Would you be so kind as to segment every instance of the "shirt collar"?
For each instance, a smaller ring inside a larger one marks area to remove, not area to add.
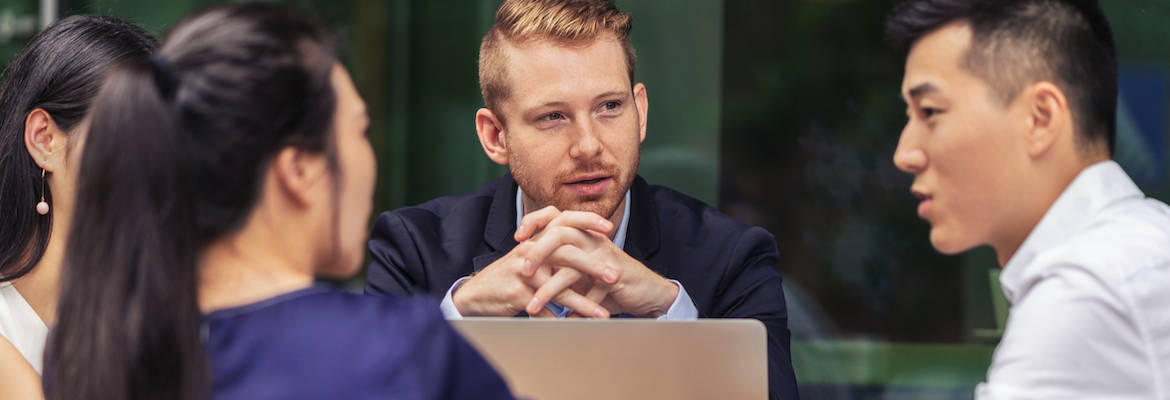
[[[1130,197],[1144,197],[1144,195],[1119,165],[1113,161],[1104,161],[1085,168],[1070,184],[1048,210],[1004,267],[1000,280],[1005,294],[1010,302],[1015,303],[1017,296],[1044,273],[1045,265],[1032,265],[1036,258],[1042,253],[1063,243],[1084,229],[1094,215],[1111,203]]]
[[[625,239],[631,212],[631,193],[628,189],[624,197],[624,209],[623,216],[613,240],[614,244],[619,248],[624,250]],[[516,227],[519,228],[524,214],[523,209],[522,190],[517,184],[516,199]]]

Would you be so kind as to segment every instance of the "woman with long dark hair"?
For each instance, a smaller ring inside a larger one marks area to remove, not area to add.
[[[365,133],[368,123],[364,105],[345,69],[337,62],[326,34],[306,17],[270,3],[248,3],[213,8],[188,17],[173,28],[158,55],[145,62],[131,62],[113,71],[97,100],[83,157],[73,234],[69,238],[59,319],[47,352],[46,394],[55,399],[117,399],[478,398],[511,398],[506,385],[479,354],[443,320],[437,306],[403,298],[364,297],[313,286],[313,276],[346,277],[356,272],[363,256],[375,178],[375,158]]]
[[[148,59],[158,42],[137,26],[112,18],[99,16],[73,16],[59,20],[36,35],[8,66],[0,90],[0,389],[0,397],[26,398],[39,396],[43,353],[48,327],[55,321],[61,265],[72,212],[80,142],[84,136],[84,118],[101,86],[103,77],[112,66],[129,59]]]

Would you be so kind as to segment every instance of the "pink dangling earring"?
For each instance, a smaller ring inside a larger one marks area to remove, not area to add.
[[[36,211],[41,215],[46,215],[49,211],[49,205],[44,199],[44,187],[45,173],[45,169],[42,168],[42,193],[41,200],[36,206]]]

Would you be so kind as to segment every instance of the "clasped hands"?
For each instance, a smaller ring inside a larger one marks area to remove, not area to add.
[[[548,302],[553,301],[572,310],[576,317],[607,318],[611,315],[626,313],[641,317],[658,317],[665,314],[678,296],[679,287],[631,257],[613,243],[607,235],[616,228],[612,222],[592,212],[562,211],[550,206],[526,215],[514,235],[519,244],[507,254],[478,272],[452,294],[452,301],[462,316],[491,316],[512,317],[523,311],[534,317],[555,317],[546,306]]]

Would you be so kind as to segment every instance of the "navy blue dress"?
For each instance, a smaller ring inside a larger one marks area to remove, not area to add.
[[[314,286],[246,306],[213,312],[204,318],[202,333],[213,374],[213,399],[513,399],[506,384],[478,352],[448,325],[434,304],[400,297],[366,297]]]

